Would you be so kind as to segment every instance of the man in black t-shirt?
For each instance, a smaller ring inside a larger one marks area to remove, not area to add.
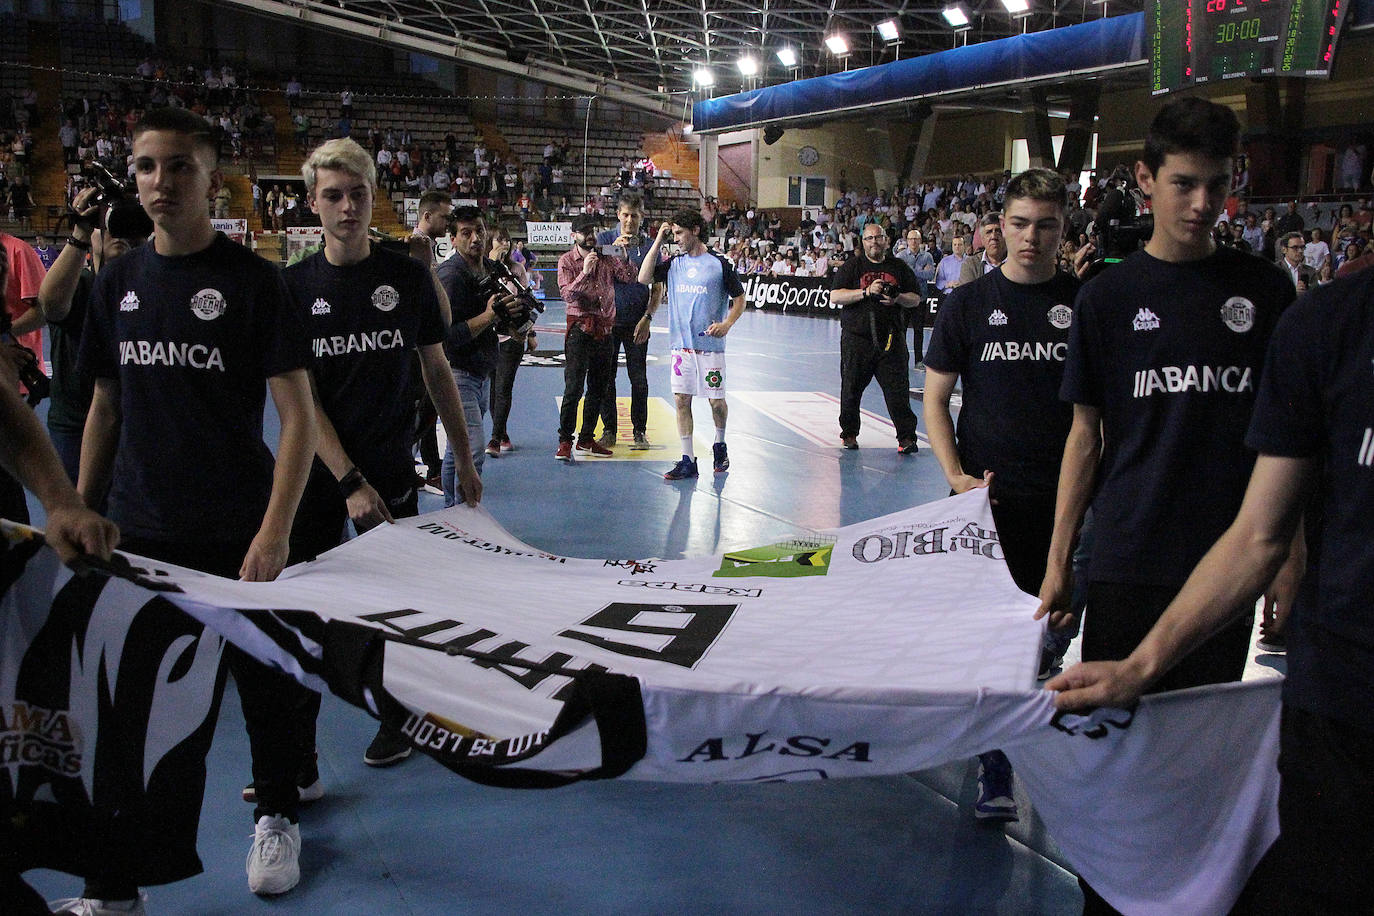
[[[324,230],[324,250],[286,269],[284,275],[294,303],[306,324],[312,341],[317,423],[320,431],[317,454],[296,521],[292,559],[308,559],[339,544],[347,519],[362,533],[378,524],[418,514],[416,482],[409,446],[413,407],[412,354],[418,352],[420,373],[457,454],[457,476],[464,503],[477,504],[482,486],[471,457],[462,405],[443,353],[446,330],[430,271],[424,263],[373,245],[367,236],[376,192],[375,165],[366,151],[351,138],[332,140],[315,149],[302,167],[310,208],[319,216]],[[398,734],[382,728],[363,757],[370,766],[387,766],[410,755],[410,745]],[[300,725],[302,768],[314,770],[313,703]],[[313,772],[297,781],[303,787],[314,786]]]
[[[1374,832],[1359,800],[1374,790],[1374,616],[1369,610],[1374,591],[1374,403],[1374,273],[1337,280],[1306,295],[1284,315],[1273,336],[1246,441],[1258,454],[1238,516],[1193,572],[1157,625],[1124,661],[1078,665],[1048,683],[1060,708],[1127,707],[1213,632],[1244,616],[1280,569],[1306,508],[1320,507],[1306,518],[1311,559],[1287,627],[1288,672],[1284,682],[1279,757],[1280,769],[1278,871],[1284,886],[1271,900],[1277,913],[1366,913],[1374,893]]]
[[[490,271],[485,221],[478,207],[464,206],[454,211],[449,229],[455,253],[438,268],[438,276],[449,299],[453,318],[444,343],[444,349],[460,398],[467,428],[467,442],[457,443],[450,438],[442,465],[442,483],[446,507],[456,505],[464,496],[456,482],[455,446],[466,446],[472,456],[474,468],[480,473],[485,458],[483,420],[490,405],[490,386],[499,355],[499,343],[497,334],[498,310],[511,317],[519,313],[519,306],[509,290],[484,296],[480,287]]]
[[[1053,523],[1060,460],[1073,412],[1058,396],[1078,281],[1056,270],[1056,252],[1064,231],[1066,194],[1063,180],[1052,170],[1035,169],[1019,174],[1008,183],[999,230],[1005,255],[1000,266],[951,292],[937,316],[926,358],[925,418],[931,445],[954,494],[992,485],[993,514],[1009,571],[1020,590],[1034,594],[1043,579]],[[1016,820],[1017,814],[1010,781],[1011,766],[999,750],[981,756],[980,792],[974,812],[981,819]],[[950,412],[950,396],[961,377],[964,386],[957,436]]]
[[[1063,623],[1074,534],[1092,497],[1095,546],[1089,562],[1083,658],[1123,658],[1136,646],[1239,507],[1254,457],[1243,441],[1269,337],[1281,311],[1294,298],[1293,284],[1272,263],[1214,244],[1211,230],[1229,187],[1238,122],[1227,108],[1197,99],[1181,99],[1165,107],[1154,122],[1144,158],[1136,167],[1139,186],[1153,201],[1154,231],[1146,247],[1092,280],[1078,295],[1061,396],[1074,404],[1074,420],[1065,451],[1054,534],[1038,615]],[[1248,647],[1248,631],[1242,622],[1217,638],[1159,685],[1166,690],[1240,678]]]
[[[47,421],[49,432],[64,467],[74,485],[78,477],[82,433],[92,396],[93,380],[78,372],[77,361],[82,331],[94,277],[102,267],[145,241],[153,226],[140,208],[124,206],[113,227],[97,228],[97,223],[106,224],[95,201],[100,189],[92,187],[81,191],[71,205],[76,216],[70,236],[42,280],[37,302],[51,333],[52,392]],[[84,269],[87,252],[91,254],[91,270]],[[103,510],[103,498],[94,507]]]
[[[274,580],[287,561],[292,523],[314,450],[316,431],[307,374],[309,345],[278,270],[212,228],[208,206],[223,179],[217,168],[216,148],[204,120],[182,109],[151,109],[134,131],[133,157],[139,197],[154,222],[153,241],[117,259],[97,276],[81,341],[79,365],[96,380],[82,442],[79,490],[89,505],[109,486],[110,517],[121,527],[124,548],[134,553],[214,574],[254,581]],[[281,893],[299,881],[294,748],[289,729],[270,715],[276,673],[233,648],[225,650],[245,707],[262,711],[263,731],[250,737],[266,750],[253,769],[258,792],[254,846],[248,861],[249,887],[258,893]],[[107,900],[137,899],[125,875],[88,877],[86,897]],[[261,437],[265,388],[270,389],[282,425],[276,461]]]
[[[910,406],[905,337],[904,309],[915,309],[920,303],[920,284],[910,267],[888,251],[889,239],[884,229],[875,222],[864,226],[861,253],[841,266],[833,277],[831,302],[841,306],[841,376],[840,437],[844,449],[858,449],[857,438],[860,426],[860,403],[864,390],[876,376],[897,434],[899,454],[914,454],[918,449],[916,437],[917,419]]]

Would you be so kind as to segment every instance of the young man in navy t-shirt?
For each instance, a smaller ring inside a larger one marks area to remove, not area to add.
[[[1073,667],[1047,684],[1060,708],[1127,707],[1204,640],[1246,614],[1285,562],[1305,509],[1310,559],[1287,627],[1288,673],[1284,682],[1279,761],[1280,773],[1278,871],[1285,881],[1273,912],[1366,913],[1374,893],[1374,831],[1360,801],[1374,789],[1374,560],[1374,381],[1374,272],[1366,272],[1311,291],[1285,314],[1273,336],[1246,441],[1258,454],[1238,516],[1203,559],[1155,627],[1126,660]]]
[[[83,436],[78,488],[89,505],[109,488],[109,515],[123,531],[123,547],[133,553],[223,576],[264,582],[275,578],[288,560],[291,526],[315,448],[315,424],[307,375],[308,341],[277,269],[212,228],[208,207],[222,181],[213,140],[203,119],[181,109],[154,109],[134,130],[133,158],[139,198],[154,223],[153,241],[123,256],[97,275],[81,343],[79,365],[94,378],[94,392]],[[268,750],[253,773],[260,790],[253,852],[249,860],[249,887],[265,893],[288,889],[300,876],[294,859],[263,868],[268,850],[297,849],[295,773],[289,731],[267,714],[263,733],[251,736]],[[225,651],[245,705],[271,709],[277,674],[232,647]],[[276,461],[261,437],[265,388],[270,390],[282,423]],[[87,885],[85,897],[109,900],[135,899],[137,890],[115,875]]]
[[[1296,294],[1291,282],[1277,267],[1257,257],[1215,245],[1211,231],[1229,190],[1239,125],[1229,108],[1191,97],[1170,103],[1155,118],[1136,176],[1142,191],[1153,200],[1154,231],[1146,247],[1087,283],[1077,298],[1061,396],[1074,405],[1074,420],[1064,452],[1053,537],[1037,618],[1050,613],[1052,626],[1067,621],[1073,539],[1091,498],[1094,518],[1094,544],[1088,567],[1083,659],[1124,659],[1152,627],[1207,548],[1227,526],[1240,504],[1255,456],[1244,441],[1268,341],[1280,314]],[[1240,679],[1247,655],[1250,628],[1241,620],[1156,685],[1162,690]]]
[[[992,511],[1009,571],[1020,590],[1034,594],[1043,579],[1053,526],[1060,457],[1072,420],[1072,408],[1058,398],[1078,281],[1057,269],[1056,256],[1065,226],[1066,191],[1063,179],[1049,169],[1032,169],[1009,181],[999,227],[1006,248],[1000,266],[953,290],[938,313],[926,355],[925,417],[931,446],[954,494],[991,485]],[[1000,750],[981,755],[980,793],[974,811],[980,819],[1016,820],[1017,812],[1012,791],[1010,764]],[[950,410],[950,395],[960,378],[964,390],[956,433]]]
[[[1086,284],[1076,300],[1061,395],[1075,410],[1061,468],[1054,529],[1036,619],[1049,615],[1052,627],[1071,626],[1071,568],[1075,537],[1090,502],[1093,510],[1093,545],[1088,563],[1082,657],[1085,661],[1123,659],[1132,653],[1176,595],[1193,567],[1236,515],[1255,459],[1244,439],[1264,363],[1264,353],[1280,314],[1296,295],[1292,283],[1273,263],[1214,243],[1212,230],[1230,188],[1239,124],[1231,109],[1200,98],[1183,98],[1166,105],[1154,119],[1135,178],[1152,205],[1155,226],[1146,246]],[[1248,654],[1251,622],[1241,619],[1226,627],[1152,686],[1161,691],[1241,679]],[[1084,883],[1085,913],[1111,912],[1097,894]],[[1293,577],[1280,575],[1274,583],[1279,587]],[[1287,590],[1274,600],[1292,603]]]
[[[409,443],[413,413],[412,354],[418,352],[420,373],[454,449],[458,484],[464,503],[477,504],[482,485],[473,461],[464,411],[442,347],[447,331],[430,271],[419,261],[372,244],[368,236],[376,189],[375,167],[367,151],[350,138],[332,140],[315,149],[302,166],[310,208],[321,218],[325,248],[283,271],[291,297],[308,330],[314,357],[311,365],[319,430],[316,459],[297,515],[292,558],[306,559],[338,545],[350,519],[360,534],[377,525],[418,514],[416,481]],[[410,744],[400,735],[382,728],[363,757],[370,766],[385,766],[410,756]],[[313,711],[307,708],[300,728],[302,767],[314,770]]]

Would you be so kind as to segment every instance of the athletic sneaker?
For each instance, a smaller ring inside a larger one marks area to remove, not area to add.
[[[47,907],[54,914],[65,916],[126,916],[146,916],[147,893],[140,890],[138,899],[126,901],[109,901],[92,898],[71,898],[48,902]]]
[[[1072,639],[1069,635],[1047,630],[1044,637],[1037,679],[1044,680],[1051,676],[1055,670],[1062,668],[1064,658]]]
[[[264,815],[258,821],[255,828],[254,840],[246,861],[249,888],[253,893],[266,896],[283,894],[295,887],[300,881],[299,857],[301,843],[299,826],[282,817]]]
[[[600,441],[588,440],[584,440],[577,443],[576,448],[579,451],[587,452],[596,457],[610,457],[613,453],[612,449],[604,445]]]
[[[501,447],[499,441],[495,439],[491,439],[485,447],[485,454],[490,457],[495,458],[499,458],[501,455]]]
[[[602,436],[596,442],[609,450],[615,446],[617,437],[615,432],[604,432]]]
[[[979,820],[1013,822],[1019,819],[1013,791],[1014,782],[1011,764],[1002,751],[992,751],[980,755],[979,792],[975,807],[975,815]]]
[[[919,450],[918,442],[916,438],[910,438],[899,441],[898,453],[904,455],[916,454]]]
[[[323,797],[324,789],[319,775],[317,761],[317,753],[312,753],[307,763],[303,764],[297,778],[298,796],[299,803],[308,803],[316,801]],[[250,783],[242,790],[242,800],[255,805],[257,801],[257,792],[254,784]]]
[[[635,432],[633,435],[633,440],[630,446],[631,450],[648,450],[651,446],[644,432]]]
[[[719,473],[727,471],[730,465],[726,444],[723,442],[717,442],[713,444],[713,468],[714,472]]]
[[[503,436],[500,442],[500,447],[503,452],[513,450],[513,445],[508,436]]]
[[[688,456],[684,454],[681,460],[672,468],[663,475],[666,480],[676,480],[694,478],[698,476],[698,467],[696,459]]]
[[[407,758],[412,753],[412,746],[403,736],[382,725],[366,750],[363,759],[364,764],[375,767],[385,767],[393,765]]]
[[[561,441],[554,456],[558,460],[568,462],[572,462],[573,458],[572,453],[572,443],[569,441]]]
[[[848,436],[842,435],[841,440],[843,448],[847,450],[856,450],[859,448],[856,436]]]

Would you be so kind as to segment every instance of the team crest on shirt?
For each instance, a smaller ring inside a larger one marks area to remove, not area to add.
[[[1133,327],[1135,331],[1154,330],[1158,330],[1161,325],[1159,317],[1148,308],[1142,307],[1137,313],[1133,321]]]
[[[124,295],[119,304],[119,311],[125,312],[138,310],[141,303],[135,291],[131,290]]]
[[[1072,322],[1072,311],[1070,307],[1062,304],[1058,304],[1051,308],[1047,313],[1049,321],[1053,327],[1061,330],[1069,328]]]
[[[1254,326],[1255,312],[1255,307],[1251,301],[1242,297],[1230,297],[1222,306],[1220,310],[1220,316],[1226,326],[1236,333],[1244,333],[1248,331]]]
[[[399,293],[392,287],[388,285],[383,285],[376,288],[372,295],[372,304],[381,311],[388,312],[394,309],[399,303]]]
[[[999,309],[995,309],[988,318],[988,324],[991,326],[1004,326],[1008,324],[1008,318],[1006,314]]]
[[[322,297],[316,299],[312,305],[310,313],[314,316],[321,316],[331,314],[331,305]]]
[[[208,321],[213,320],[223,315],[226,309],[225,297],[217,290],[208,288],[198,291],[191,299],[190,304],[193,314],[200,319]]]
[[[693,279],[697,276],[698,270],[695,266],[690,266],[687,271],[687,276],[689,279]]]

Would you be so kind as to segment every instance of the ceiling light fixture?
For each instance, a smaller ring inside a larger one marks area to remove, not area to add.
[[[825,44],[832,54],[839,56],[843,56],[849,53],[849,46],[845,37],[840,34],[835,34],[825,38]]]

